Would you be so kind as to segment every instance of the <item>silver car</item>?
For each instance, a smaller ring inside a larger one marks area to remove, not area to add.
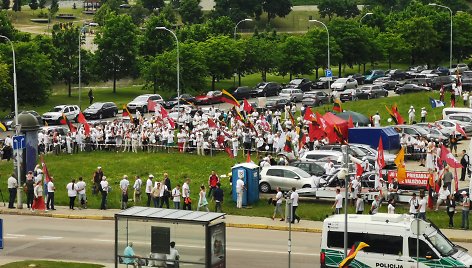
[[[302,101],[303,97],[303,91],[300,89],[289,88],[285,88],[280,92],[279,97],[281,97],[289,100],[293,102],[298,102]]]
[[[358,83],[356,79],[350,78],[340,78],[335,81],[335,82],[331,84],[331,88],[334,92],[334,90],[339,91],[343,91],[347,89],[353,88],[357,88],[358,87]]]

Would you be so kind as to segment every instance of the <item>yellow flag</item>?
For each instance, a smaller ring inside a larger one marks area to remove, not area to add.
[[[0,122],[0,129],[4,130],[2,131],[7,131],[5,126]]]
[[[403,146],[398,153],[394,161],[394,162],[397,167],[397,176],[398,182],[403,182],[406,178],[406,171],[404,161],[405,152]]]

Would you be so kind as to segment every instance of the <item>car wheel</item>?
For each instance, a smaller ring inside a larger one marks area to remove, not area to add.
[[[148,110],[147,106],[144,106],[143,109],[143,113],[147,113],[148,111]]]
[[[98,115],[99,119],[103,119],[103,113],[99,113],[99,117]]]
[[[269,193],[271,189],[270,185],[267,183],[266,182],[262,182],[259,186],[261,192],[264,193]]]
[[[345,85],[343,88],[343,90],[346,90],[347,89]]]
[[[311,185],[303,185],[302,189],[303,188],[311,188]]]

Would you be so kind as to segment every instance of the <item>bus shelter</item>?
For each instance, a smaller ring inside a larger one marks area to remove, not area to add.
[[[133,207],[115,214],[115,267],[169,267],[222,268],[226,267],[226,237],[224,217],[225,213],[219,213],[142,207]],[[179,257],[174,259],[176,249]],[[170,247],[175,243],[174,249]]]

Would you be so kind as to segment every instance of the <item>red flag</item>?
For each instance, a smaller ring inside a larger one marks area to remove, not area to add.
[[[363,174],[364,170],[361,164],[357,163],[356,164],[356,176],[361,176]]]
[[[50,180],[50,176],[45,162],[43,156],[43,154],[40,155],[40,160],[42,165],[43,175],[44,173],[44,178],[45,182],[49,182]]]
[[[83,112],[79,112],[78,118],[77,118],[79,123],[83,124],[86,136],[88,136],[90,133],[90,126],[86,120],[85,116],[81,113]]]
[[[175,129],[175,123],[173,119],[169,117],[167,117],[167,118],[172,129]]]
[[[217,126],[215,122],[210,118],[209,117],[207,123],[210,129],[211,128],[217,128]]]
[[[455,173],[454,181],[455,183],[455,189],[457,192],[459,187],[458,182],[458,177],[457,170],[456,168],[454,169]]]
[[[393,106],[392,107],[392,111],[395,116],[397,119],[398,124],[404,124],[405,122],[404,120],[398,111],[398,107],[395,105]]]
[[[456,124],[456,131],[462,134],[462,135],[466,140],[468,137],[463,128],[457,123]]]
[[[460,163],[447,148],[443,145],[442,144],[441,151],[440,160],[443,161],[445,161],[450,167],[455,168],[462,168],[462,166]]]
[[[160,106],[160,110],[162,118],[168,118],[168,113],[163,106]]]
[[[348,128],[354,128],[354,126],[352,116],[349,116],[348,124]]]
[[[306,135],[304,132],[299,142],[299,149],[301,149],[306,143]]]
[[[377,162],[379,169],[382,169],[385,165],[384,155],[382,139],[380,136],[379,140],[378,151],[377,158]]]
[[[248,163],[252,162],[251,161],[250,152],[248,151],[246,161]]]
[[[148,99],[148,111],[155,111],[155,110],[157,103],[154,101],[150,99]]]
[[[312,124],[314,123],[310,124],[308,129],[309,131],[309,133],[310,141],[314,141],[316,137],[316,133],[314,124]]]
[[[64,113],[62,115],[62,119],[60,121],[61,124],[66,125],[69,127],[70,132],[75,132],[77,131],[76,127],[72,124]]]
[[[229,147],[225,147],[225,150],[227,154],[228,154],[230,158],[234,158],[234,155],[232,151]]]
[[[316,121],[316,118],[312,111],[310,107],[307,107],[305,111],[304,118],[304,120],[311,121],[311,122]]]
[[[129,111],[126,105],[124,104],[122,108],[123,109],[122,112],[122,116],[124,117],[128,116],[131,122],[133,122],[133,117],[131,113]]]
[[[253,112],[253,108],[250,104],[245,98],[243,101],[243,109],[246,113],[250,114],[249,113]]]

